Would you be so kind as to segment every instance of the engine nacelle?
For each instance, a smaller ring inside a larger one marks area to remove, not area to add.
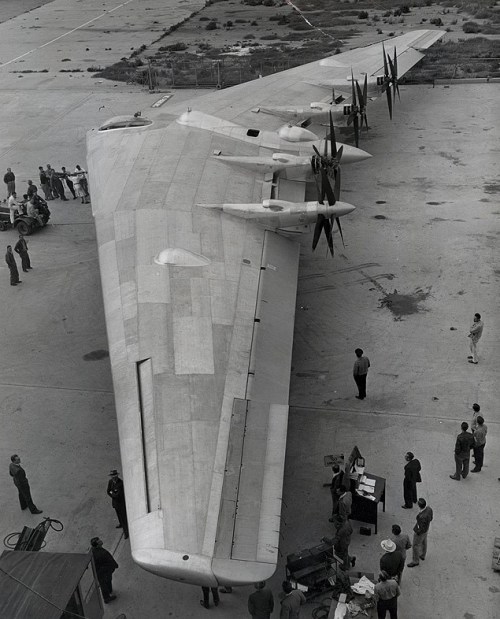
[[[300,142],[309,142],[318,140],[318,136],[304,128],[293,125],[285,125],[279,129],[278,134],[280,138],[286,141],[295,143]]]

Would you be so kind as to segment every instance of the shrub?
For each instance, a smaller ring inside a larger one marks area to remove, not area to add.
[[[439,27],[443,26],[443,22],[442,22],[441,18],[432,18],[430,21],[431,24],[436,26]]]
[[[392,16],[392,11],[388,10],[390,11],[386,11],[383,15],[384,18],[387,18]]]
[[[358,19],[368,19],[368,12],[366,11],[360,11],[358,14]]]
[[[210,18],[205,16],[203,16],[199,18],[199,21],[210,21]]]
[[[402,9],[395,9],[393,13],[394,16],[396,17],[400,17],[402,13],[401,10]]]
[[[477,33],[481,32],[481,25],[480,25],[475,22],[469,21],[471,22],[467,22],[462,25],[462,29],[464,33]]]
[[[215,21],[210,21],[205,28],[205,29],[209,31],[217,29],[217,25]]]
[[[400,8],[401,12],[406,14],[411,12],[410,9],[411,8],[407,5],[405,5]]]
[[[255,39],[255,35],[251,34],[247,34],[245,35],[244,35],[243,39],[246,40]]]

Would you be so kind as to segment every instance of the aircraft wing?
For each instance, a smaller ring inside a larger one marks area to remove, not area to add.
[[[256,120],[250,109],[260,102],[272,100],[282,104],[308,92],[306,78],[344,75],[344,68],[323,67],[317,62],[179,104],[172,100],[162,108],[149,110],[144,116],[113,119],[89,133],[87,140],[89,176],[97,239],[133,559],[145,568],[167,578],[205,586],[248,584],[270,577],[277,564],[299,249],[298,243],[263,225],[199,204],[257,203],[274,191],[274,198],[304,201],[307,184],[292,174],[285,179],[239,167],[223,166],[213,154],[259,157],[275,148],[297,154],[299,145],[276,138],[277,118],[259,119],[270,131],[249,127],[244,140],[235,138],[234,122],[244,126]],[[188,106],[199,111],[186,123],[177,122]],[[222,119],[214,132],[214,118]],[[367,63],[374,58],[365,50]]]
[[[350,93],[351,68],[355,79],[362,80],[365,74],[373,78],[384,74],[383,49],[393,59],[395,49],[396,51],[398,70],[398,77],[401,77],[415,65],[424,55],[423,51],[429,48],[443,36],[445,32],[438,30],[417,30],[365,47],[351,50],[341,54],[320,60],[320,66],[329,67],[338,74],[344,69],[343,79],[334,78],[326,83],[330,88],[333,84],[335,88]]]

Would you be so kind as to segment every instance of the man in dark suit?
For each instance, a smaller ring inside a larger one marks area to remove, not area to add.
[[[411,452],[407,452],[405,459],[407,463],[404,468],[404,472],[403,491],[405,504],[402,507],[406,509],[413,508],[413,505],[417,503],[417,483],[422,481],[420,473],[421,467],[419,460],[414,458],[414,454]]]
[[[450,478],[459,481],[461,477],[465,479],[468,475],[469,469],[470,453],[473,448],[475,443],[473,434],[467,431],[469,426],[467,422],[463,422],[461,425],[462,432],[457,436],[455,448],[455,455],[456,471],[454,475],[450,475]]]
[[[17,454],[11,455],[11,462],[9,466],[9,472],[13,479],[14,484],[18,490],[20,506],[22,510],[29,508],[32,514],[39,514],[43,512],[37,508],[32,500],[29,483],[24,470],[21,466],[21,462],[20,458]]]
[[[431,522],[433,519],[433,511],[422,497],[418,501],[418,505],[421,511],[416,515],[416,523],[414,528],[413,545],[413,556],[412,561],[406,565],[409,567],[414,567],[419,565],[419,560],[425,560],[427,549],[427,537]]]
[[[108,483],[107,492],[108,496],[110,496],[112,500],[112,507],[115,509],[119,523],[115,528],[123,528],[124,538],[128,540],[129,534],[124,489],[123,481],[119,478],[118,471],[115,469],[110,472],[111,478]]]
[[[331,495],[332,499],[332,515],[329,521],[334,522],[335,515],[337,512],[339,497],[338,491],[343,483],[344,474],[339,465],[335,463],[332,467],[333,474],[332,479],[330,486]]]
[[[22,264],[22,268],[24,272],[28,272],[29,269],[32,269],[30,262],[30,259],[28,251],[28,247],[27,242],[23,234],[19,234],[19,239],[14,248],[14,251],[20,255]]]
[[[7,251],[5,256],[5,260],[8,266],[10,273],[10,282],[11,286],[15,286],[20,283],[23,283],[19,279],[19,275],[14,255],[12,249],[10,245],[7,246]]]
[[[251,594],[248,599],[248,610],[252,618],[253,619],[270,619],[272,613],[274,608],[274,600],[272,592],[266,585],[265,581],[255,583],[255,587],[256,591]]]
[[[109,551],[103,548],[103,541],[98,537],[91,538],[91,551],[94,561],[97,579],[100,586],[104,601],[106,604],[117,598],[113,593],[112,582],[113,573],[119,566]]]

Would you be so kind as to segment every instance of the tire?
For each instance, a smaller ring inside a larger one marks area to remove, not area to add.
[[[26,236],[30,235],[32,232],[32,228],[26,221],[22,220],[17,223],[17,231],[21,234],[22,234]]]
[[[0,222],[0,231],[4,231],[8,229],[8,225],[7,222],[1,221]]]

